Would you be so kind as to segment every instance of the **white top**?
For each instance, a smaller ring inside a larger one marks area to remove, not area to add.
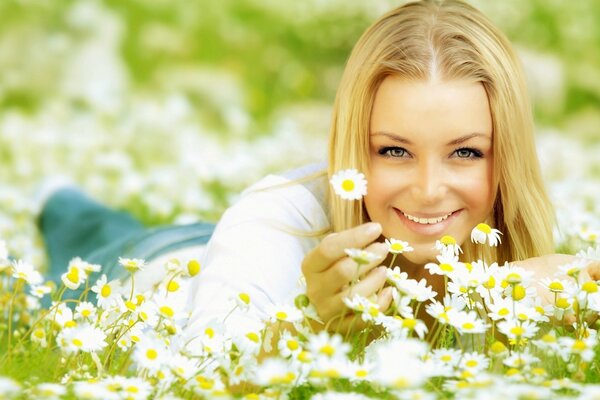
[[[224,322],[227,331],[238,334],[251,331],[256,331],[262,327],[261,321],[266,317],[270,306],[293,302],[294,298],[304,290],[301,281],[301,263],[306,253],[318,244],[318,237],[294,235],[294,232],[315,232],[329,227],[329,219],[324,207],[324,199],[327,183],[325,175],[308,182],[289,183],[296,179],[323,170],[324,164],[305,167],[280,176],[269,175],[243,192],[241,198],[223,214],[209,243],[204,257],[203,268],[192,284],[190,294],[191,317],[186,330],[190,333],[214,320],[221,322],[235,306],[239,293],[247,293],[250,297],[250,310],[232,313]]]

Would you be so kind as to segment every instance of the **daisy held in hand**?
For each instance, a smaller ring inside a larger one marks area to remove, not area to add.
[[[336,194],[341,198],[347,200],[361,200],[367,193],[367,182],[364,175],[355,169],[346,169],[338,172],[329,180]]]

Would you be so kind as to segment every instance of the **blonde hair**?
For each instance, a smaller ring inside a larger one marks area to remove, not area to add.
[[[482,83],[488,95],[493,126],[494,187],[498,187],[495,203],[488,222],[504,234],[502,246],[484,255],[480,246],[476,247],[469,243],[462,244],[467,260],[492,258],[499,262],[518,260],[550,253],[553,249],[552,228],[554,224],[554,212],[543,183],[536,153],[531,108],[521,66],[507,38],[480,12],[466,3],[456,0],[439,1],[425,0],[406,4],[387,13],[372,25],[357,42],[348,60],[335,100],[329,143],[329,176],[342,169],[355,168],[367,173],[369,165],[369,122],[375,95],[380,84],[389,74],[416,80],[425,80],[437,77],[447,80],[466,79]],[[368,221],[362,203],[341,200],[330,191],[329,203],[332,228],[336,232]]]

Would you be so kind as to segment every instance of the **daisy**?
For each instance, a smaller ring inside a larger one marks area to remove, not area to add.
[[[278,342],[279,355],[284,358],[295,356],[303,351],[302,344],[298,338],[290,333],[288,330],[284,330]]]
[[[48,294],[53,290],[47,285],[32,285],[30,289],[30,294],[38,298],[42,298],[47,294]]]
[[[429,271],[430,274],[434,275],[438,275],[449,276],[453,273],[455,273],[460,270],[465,268],[464,264],[458,261],[458,257],[453,255],[448,254],[444,254],[436,257],[439,263],[427,263],[424,268]]]
[[[433,373],[422,360],[427,351],[427,344],[417,339],[394,339],[392,340],[380,341],[373,344],[367,348],[367,353],[366,358],[373,363],[375,367],[371,375],[370,381],[386,387],[397,389],[403,389],[413,387],[418,387],[424,383]],[[397,360],[402,360],[401,364]]]
[[[367,194],[367,183],[364,174],[360,173],[355,169],[349,169],[340,171],[333,175],[330,181],[334,191],[340,197],[345,200],[359,200]]]
[[[499,230],[491,228],[490,226],[484,223],[480,223],[472,230],[471,235],[471,239],[473,243],[477,243],[484,244],[488,241],[490,246],[493,247],[497,246],[501,241],[500,237],[501,233]]]
[[[101,266],[97,264],[92,264],[82,260],[80,257],[76,257],[69,262],[69,268],[73,266],[73,267],[77,267],[87,275],[89,276],[91,273],[98,272],[101,270]]]
[[[358,265],[368,264],[374,261],[381,259],[382,257],[376,254],[360,249],[352,248],[348,248],[344,250],[347,255],[355,261]]]
[[[302,312],[295,307],[291,305],[285,304],[280,304],[278,305],[272,304],[267,307],[267,318],[269,322],[275,322],[280,321],[293,323],[301,321],[303,318]]]
[[[473,375],[477,374],[481,372],[487,368],[489,364],[489,359],[485,355],[475,352],[470,353],[465,353],[461,359],[459,366],[460,368],[469,372]]]
[[[528,321],[506,320],[507,321],[502,321],[497,324],[498,330],[500,332],[507,336],[512,342],[521,343],[523,339],[528,339],[533,337],[538,332],[539,328],[534,322]]]
[[[66,394],[66,389],[63,385],[52,383],[41,383],[32,388],[32,393],[36,398],[40,398],[52,400],[53,399],[59,399]]]
[[[559,271],[556,275],[563,274],[573,278],[577,280],[580,272],[587,267],[590,262],[590,259],[577,259],[571,263],[566,264],[558,267]]]
[[[22,279],[30,285],[38,285],[42,283],[43,279],[42,275],[30,264],[21,260],[17,260],[12,262],[12,276],[17,279]]]
[[[540,361],[539,358],[529,353],[528,349],[524,350],[526,351],[520,353],[515,351],[512,352],[512,354],[503,360],[503,364],[511,368],[521,369],[532,364]]]
[[[472,311],[467,312],[461,311],[462,312],[453,313],[450,317],[448,322],[462,334],[468,333],[472,334],[479,333],[485,333],[489,326],[486,322],[481,319],[479,319],[476,312]]]
[[[309,337],[308,350],[317,357],[336,358],[346,358],[351,349],[350,345],[344,342],[340,334],[335,334],[331,335],[326,331],[322,331],[317,334]]]
[[[439,251],[442,255],[448,253],[457,256],[463,251],[456,241],[456,239],[449,235],[444,235],[441,239],[436,241],[435,245],[435,249]]]
[[[133,359],[140,369],[144,369],[153,372],[157,372],[162,368],[167,365],[171,356],[164,341],[156,336],[145,335],[141,338],[140,342],[136,344],[133,355]]]
[[[385,243],[388,245],[389,253],[394,254],[401,254],[405,252],[410,252],[414,250],[409,244],[408,242],[392,238],[388,238],[390,239],[385,239]]]
[[[77,306],[75,310],[75,318],[78,319],[85,319],[89,320],[93,319],[96,314],[96,310],[94,305],[92,303],[88,302],[80,302]]]
[[[61,280],[66,287],[72,290],[78,289],[81,284],[85,282],[87,276],[84,270],[80,269],[79,264],[71,262],[68,267],[67,271],[61,275]]]
[[[145,260],[141,259],[131,258],[127,258],[119,257],[118,262],[121,266],[122,266],[128,271],[132,273],[141,270],[145,267]]]
[[[87,324],[83,324],[72,328],[66,328],[61,331],[57,337],[57,342],[63,351],[70,353],[76,353],[80,351],[85,352],[94,352],[102,350],[107,344],[105,340],[107,335],[100,329]]]
[[[600,245],[599,245],[594,248],[592,247],[587,248],[589,249],[579,251],[576,255],[576,257],[585,259],[592,260],[600,261]]]
[[[91,287],[92,292],[96,293],[97,305],[99,307],[105,309],[109,308],[118,304],[118,300],[120,297],[120,286],[119,281],[115,280],[107,283],[107,277],[104,273],[96,282],[94,286]]]
[[[284,385],[293,385],[297,378],[297,375],[290,367],[289,363],[280,358],[269,358],[259,365],[258,365],[254,382],[259,385],[263,386]]]

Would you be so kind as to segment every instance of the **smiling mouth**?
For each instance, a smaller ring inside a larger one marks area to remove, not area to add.
[[[454,211],[449,213],[438,216],[439,217],[427,218],[417,217],[409,214],[401,210],[397,210],[408,219],[411,221],[424,225],[430,225],[439,223],[445,220],[451,216],[454,212]]]

